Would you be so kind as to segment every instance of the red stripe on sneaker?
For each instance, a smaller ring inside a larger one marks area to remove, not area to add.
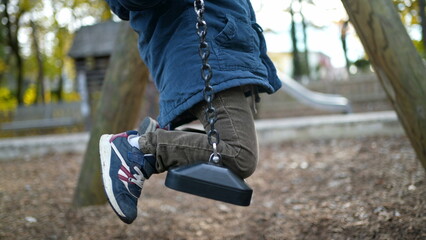
[[[126,177],[119,174],[118,176],[120,180],[128,182],[128,178],[126,178]]]
[[[127,138],[128,136],[126,132],[122,132],[124,133],[117,134],[112,136],[110,140],[110,142],[114,141],[115,139],[119,137],[123,137]]]
[[[130,173],[132,172],[130,172],[126,169],[127,168],[123,166],[122,165],[120,169],[129,177],[127,178],[131,178],[134,176]]]

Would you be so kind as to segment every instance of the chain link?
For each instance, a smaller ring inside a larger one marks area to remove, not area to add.
[[[199,37],[199,47],[198,51],[201,59],[202,64],[201,69],[201,76],[204,81],[205,85],[203,91],[204,98],[207,103],[207,108],[205,111],[205,118],[206,122],[210,125],[210,129],[207,134],[209,144],[213,146],[214,151],[211,157],[214,163],[218,163],[220,159],[220,156],[217,152],[217,146],[220,140],[219,132],[215,128],[215,124],[217,120],[217,112],[213,106],[214,92],[213,88],[210,84],[210,81],[213,75],[212,69],[208,62],[208,59],[210,55],[210,47],[206,40],[207,32],[207,24],[204,18],[205,8],[204,0],[194,0],[194,9],[197,15],[197,22],[196,24],[197,34]]]

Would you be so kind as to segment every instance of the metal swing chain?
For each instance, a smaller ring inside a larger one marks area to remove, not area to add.
[[[217,150],[217,146],[220,140],[219,132],[215,128],[215,124],[217,120],[217,114],[215,109],[213,106],[214,92],[212,86],[210,85],[210,81],[212,77],[212,69],[208,62],[208,60],[210,53],[210,47],[206,40],[207,30],[207,24],[204,18],[205,7],[204,0],[194,0],[194,9],[197,15],[197,22],[196,27],[200,42],[198,51],[201,58],[202,65],[201,68],[201,76],[204,81],[205,85],[203,90],[204,98],[207,103],[207,108],[205,111],[205,119],[208,123],[210,125],[210,129],[207,134],[209,143],[213,148],[213,152],[208,161],[212,161],[216,164],[218,164],[221,158]]]

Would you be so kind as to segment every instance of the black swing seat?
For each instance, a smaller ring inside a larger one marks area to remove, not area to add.
[[[253,190],[247,185],[245,181],[236,175],[229,169],[209,163],[199,163],[175,168],[169,170],[165,181],[165,185],[170,188],[179,191],[207,198],[224,202],[241,206],[249,206],[250,204]]]

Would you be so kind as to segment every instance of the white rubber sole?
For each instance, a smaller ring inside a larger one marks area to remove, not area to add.
[[[109,202],[117,214],[123,217],[126,217],[120,208],[114,196],[112,186],[112,182],[110,176],[109,177],[110,167],[111,149],[112,149],[111,145],[110,140],[113,135],[102,135],[99,142],[100,157],[101,163],[102,172],[102,176],[105,192],[107,196]]]

